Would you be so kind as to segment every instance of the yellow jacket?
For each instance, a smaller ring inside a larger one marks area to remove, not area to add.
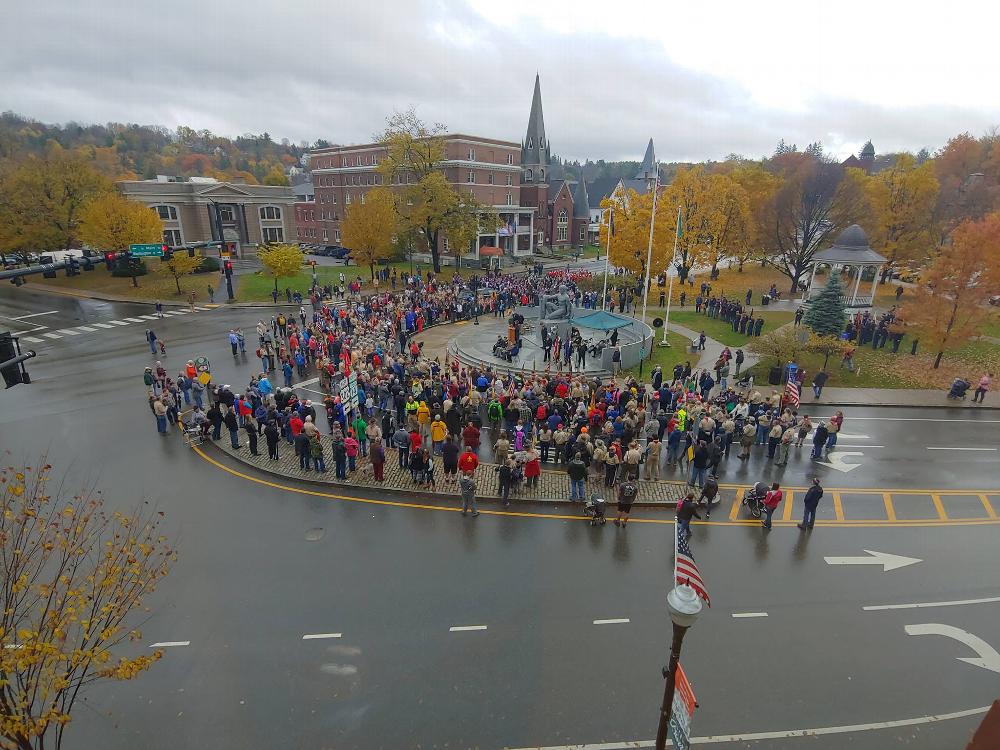
[[[421,424],[426,424],[430,419],[430,411],[425,402],[421,402],[416,411],[417,420]]]
[[[430,428],[432,442],[443,442],[447,435],[447,427],[442,420],[439,419],[432,422]]]

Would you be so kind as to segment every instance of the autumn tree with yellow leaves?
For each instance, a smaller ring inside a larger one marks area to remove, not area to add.
[[[609,248],[610,262],[618,267],[623,268],[639,277],[645,277],[653,202],[653,192],[642,194],[630,189],[621,195],[614,195],[603,200],[601,204],[606,216],[609,208],[613,217],[614,233],[608,245],[609,224],[606,218],[600,229],[600,244]],[[649,273],[651,278],[665,271],[671,259],[674,241],[676,211],[658,201],[653,234],[653,242]]]
[[[126,198],[116,191],[108,191],[92,199],[84,208],[81,214],[80,239],[85,243],[95,248],[112,251],[122,251],[128,249],[130,245],[161,242],[163,235],[163,224],[157,213],[143,204]]]
[[[278,279],[297,276],[301,269],[304,259],[304,255],[301,249],[296,245],[284,243],[280,243],[261,247],[258,251],[258,257],[263,265],[266,274],[274,278],[274,289],[278,292]]]
[[[190,257],[186,251],[181,251],[175,251],[169,259],[163,257],[157,270],[159,274],[173,278],[179,296],[183,292],[180,285],[180,278],[193,274],[201,266],[203,259],[199,251]]]
[[[134,627],[145,600],[168,572],[177,555],[159,529],[163,514],[144,504],[131,515],[107,510],[100,492],[90,488],[70,498],[49,485],[51,467],[42,461],[40,466],[7,467],[0,472],[0,564],[3,572],[0,590],[5,605],[0,613],[0,746],[21,750],[59,749],[79,693],[100,680],[129,680],[151,667],[163,655],[160,651],[134,656],[125,644],[142,636]]]
[[[375,188],[366,194],[364,201],[356,201],[347,207],[341,229],[342,243],[351,249],[354,260],[359,266],[368,264],[373,281],[375,276],[375,266],[378,261],[389,258],[392,254],[397,218],[394,195],[386,188]]]
[[[901,308],[899,315],[901,322],[923,340],[935,355],[933,368],[938,369],[944,353],[958,347],[980,332],[992,313],[988,300],[1000,291],[1000,213],[993,213],[978,221],[965,220],[951,234],[950,242],[943,246],[935,259],[923,274],[911,300]]]

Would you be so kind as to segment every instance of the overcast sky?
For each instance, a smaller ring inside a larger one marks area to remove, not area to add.
[[[554,153],[570,159],[639,159],[650,136],[662,161],[720,159],[733,152],[755,157],[771,153],[779,137],[803,147],[816,139],[838,156],[847,156],[870,138],[878,151],[935,149],[959,131],[977,135],[1000,121],[999,66],[991,39],[1000,15],[994,3],[839,2],[586,2],[582,0],[473,0],[259,1],[43,0],[6,6],[4,44],[0,46],[0,107],[49,122],[132,122],[201,128],[228,135],[267,131],[277,139],[355,143],[370,140],[392,110],[414,106],[425,120],[445,123],[449,129],[516,141],[523,139],[536,70],[541,76],[546,129]]]

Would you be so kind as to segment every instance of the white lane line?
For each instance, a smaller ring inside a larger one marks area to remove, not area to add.
[[[1000,597],[990,597],[988,598],[934,602],[928,602],[886,605],[872,605],[862,607],[863,611],[876,611],[941,607],[959,606],[992,603],[1000,602]]]
[[[319,382],[319,378],[315,377],[310,379],[304,380],[294,384],[293,387],[303,387],[314,384]]]
[[[115,327],[111,325],[106,323],[93,323],[89,325],[93,325],[99,328],[106,329],[109,329]]]
[[[59,333],[73,336],[81,334],[77,331],[71,328],[61,329],[60,328]]]
[[[143,322],[141,318],[136,318],[132,317],[130,318],[124,318],[123,320],[128,322],[135,323],[139,323]]]
[[[471,626],[453,626],[449,628],[449,632],[481,631],[487,630],[487,625],[473,625]]]
[[[733,613],[732,616],[734,618],[755,618],[768,617],[768,612],[745,612],[743,613]]]
[[[108,323],[118,326],[127,326],[128,322],[123,321],[119,320],[112,320]]]
[[[322,633],[318,634],[306,634],[302,636],[302,640],[321,639],[341,638],[343,634],[339,633]]]
[[[92,332],[96,330],[96,329],[91,327],[85,326],[77,326],[77,331]]]
[[[994,447],[927,447],[927,450],[944,451],[997,451],[998,449]]]
[[[760,732],[737,735],[716,735],[691,738],[691,744],[703,745],[752,741],[841,734],[908,727],[934,723],[984,714],[989,710],[990,706],[984,706],[960,711],[891,721],[862,724],[833,726],[768,732]],[[655,747],[655,740],[567,745],[526,748],[521,748],[517,750],[631,750],[635,748],[644,748]]]
[[[24,320],[30,318],[47,315],[56,314],[60,311],[55,310],[53,311],[41,312],[15,317],[9,318],[12,320]]]
[[[211,309],[212,308],[201,307],[196,305],[193,309],[197,311],[210,311]]]
[[[22,336],[23,340],[32,343],[44,343],[44,339],[38,338],[31,336]]]
[[[55,333],[49,333],[43,333],[42,335],[45,337],[52,339],[60,339],[63,337]]]
[[[856,444],[840,443],[839,441],[832,452],[836,452],[836,450],[843,447],[844,448],[852,447],[855,448],[884,448],[884,445]]]
[[[597,619],[593,621],[593,625],[625,624],[631,623],[629,618],[615,618],[613,619]]]
[[[182,647],[190,645],[190,641],[172,641],[168,642],[159,642],[151,644],[148,648],[173,647]]]

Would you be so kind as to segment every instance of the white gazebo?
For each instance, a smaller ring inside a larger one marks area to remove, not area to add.
[[[845,307],[852,308],[872,307],[881,269],[887,259],[870,248],[864,229],[855,223],[842,231],[830,248],[818,252],[814,255],[808,297],[810,299],[819,295],[821,288],[816,288],[814,284],[817,269],[820,263],[830,265],[832,274],[837,266],[855,268],[855,278],[852,291],[841,296]],[[874,277],[870,295],[859,295],[859,289],[862,276],[868,267],[874,268]]]

